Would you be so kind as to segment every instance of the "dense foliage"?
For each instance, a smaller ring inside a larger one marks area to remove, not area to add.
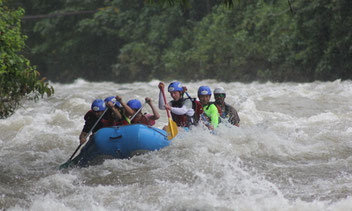
[[[112,80],[117,82],[144,81],[155,78],[164,79],[197,80],[210,78],[225,81],[250,81],[254,80],[289,81],[302,81],[352,79],[352,4],[350,0],[297,0],[293,1],[261,0],[234,1],[222,0],[215,1],[207,0],[171,1],[109,0],[86,0],[82,1],[74,0],[51,1],[47,0],[13,0],[12,7],[24,7],[27,15],[23,21],[25,33],[29,36],[27,53],[43,74],[53,81],[69,82],[79,77],[89,80]],[[37,20],[34,15],[48,14]],[[167,4],[154,4],[150,2],[161,2]],[[232,4],[230,8],[222,4]]]
[[[0,119],[5,118],[12,114],[24,99],[36,100],[41,96],[42,98],[44,94],[49,96],[54,92],[53,88],[43,81],[46,79],[39,79],[39,72],[32,66],[30,64],[29,60],[24,57],[20,53],[24,46],[25,36],[21,35],[20,28],[21,18],[24,12],[23,9],[20,9],[12,11],[3,5],[2,1],[0,0]]]

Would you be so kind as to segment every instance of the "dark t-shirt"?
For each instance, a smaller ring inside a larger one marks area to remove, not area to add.
[[[224,111],[222,108],[222,113],[221,118],[228,119],[229,122],[234,125],[239,123],[240,121],[240,119],[237,112],[235,108],[230,105],[226,103],[225,102],[225,107]]]
[[[116,125],[116,121],[114,119],[112,115],[112,109],[111,111],[110,109],[106,111],[104,115],[92,131],[92,133],[94,133],[98,130],[104,127],[107,127]],[[96,116],[92,110],[91,110],[87,112],[84,117],[85,121],[85,124],[82,131],[88,133],[97,121],[100,118]]]

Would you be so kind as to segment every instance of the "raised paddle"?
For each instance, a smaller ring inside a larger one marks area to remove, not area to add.
[[[173,121],[170,116],[169,111],[167,108],[166,110],[168,118],[168,123],[167,132],[168,140],[171,140],[172,139],[177,135],[178,131],[176,122]],[[164,100],[165,105],[167,104],[166,101],[165,92],[164,94],[164,90],[165,89],[161,88],[160,89],[162,92]]]

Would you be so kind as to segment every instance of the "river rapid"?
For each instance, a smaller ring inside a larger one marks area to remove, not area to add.
[[[208,85],[213,89],[221,85],[227,92],[226,101],[237,109],[241,120],[239,128],[232,126],[220,125],[215,134],[211,134],[208,130],[198,127],[187,133],[181,131],[168,147],[129,159],[119,160],[107,160],[101,165],[58,171],[58,166],[66,161],[72,154],[79,143],[78,137],[84,123],[83,115],[90,109],[91,102],[96,98],[104,98],[113,95],[121,95],[126,102],[130,99],[136,98],[142,101],[148,96],[158,105],[158,81],[118,84],[110,82],[92,83],[80,79],[71,84],[52,83],[56,92],[53,97],[43,99],[36,103],[27,101],[13,116],[0,121],[0,210],[58,210],[62,211],[83,210],[227,210],[352,210],[352,82],[348,81],[301,83],[226,83],[213,80],[185,83],[191,95],[195,97],[199,86]],[[161,128],[168,123],[166,111],[158,110],[161,116],[154,126]],[[142,111],[151,112],[149,107],[145,106]],[[167,99],[172,100],[168,94]]]

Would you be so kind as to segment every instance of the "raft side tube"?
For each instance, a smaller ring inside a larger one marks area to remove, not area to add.
[[[140,124],[132,124],[134,125],[119,126],[103,128],[97,131],[94,138],[98,150],[105,154],[110,155],[116,158],[127,158],[131,157],[136,154],[141,154],[135,152],[141,152],[158,150],[169,145],[170,142],[167,138],[166,131],[156,128]]]

